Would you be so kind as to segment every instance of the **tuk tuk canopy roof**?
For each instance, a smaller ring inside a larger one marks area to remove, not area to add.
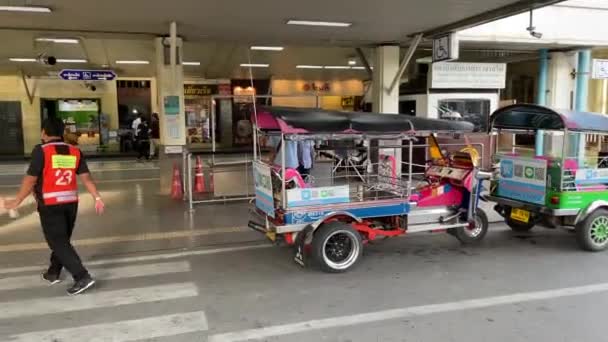
[[[560,110],[542,106],[530,104],[517,104],[502,108],[494,112],[491,117],[491,128],[496,129],[531,130],[562,130],[566,129],[580,131],[608,131],[608,115],[590,112],[578,112],[567,110]]]
[[[407,115],[355,112],[349,112],[331,111],[309,108],[271,107],[258,108],[256,123],[256,114],[254,113],[252,119],[261,130],[277,130],[287,134],[300,133],[387,133],[420,132],[473,132],[474,124],[468,122],[420,118]]]

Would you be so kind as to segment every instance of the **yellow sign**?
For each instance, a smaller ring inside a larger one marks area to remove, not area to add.
[[[76,163],[77,161],[77,157],[72,155],[54,155],[51,157],[52,163],[52,168],[55,169],[76,169],[77,167]]]

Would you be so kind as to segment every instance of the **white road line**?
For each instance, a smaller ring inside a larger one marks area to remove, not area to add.
[[[608,291],[608,283],[600,283],[591,285],[534,292],[525,292],[508,295],[482,298],[437,304],[418,306],[374,312],[306,321],[294,323],[220,334],[209,336],[208,342],[230,342],[266,339],[272,337],[288,335],[326,329],[357,325],[382,321],[434,314],[484,308],[502,305],[583,295]]]
[[[127,266],[102,269],[94,269],[90,272],[99,280],[108,280],[134,278],[139,277],[161,275],[180,273],[186,273],[191,271],[190,263],[186,261],[181,261],[177,262],[173,262]],[[16,277],[0,278],[0,291],[44,287],[49,285],[41,279],[40,275],[29,275]]]
[[[148,255],[132,257],[116,258],[103,259],[91,261],[85,261],[86,266],[133,263],[140,262],[165,260],[190,257],[195,256],[211,255],[215,254],[236,252],[274,247],[270,244],[258,244],[254,245],[235,247],[230,247],[210,249],[202,249],[171,253]],[[5,274],[31,272],[40,271],[47,266],[41,265],[31,266],[8,268],[0,269],[0,274]]]
[[[159,286],[136,288],[122,290],[108,291],[97,291],[92,288],[91,292],[81,296],[71,297],[66,295],[61,297],[41,298],[9,302],[0,302],[0,319],[10,319],[60,313],[103,308],[168,300],[193,297],[198,295],[197,287],[192,283],[179,283]]]
[[[189,238],[227,233],[236,233],[250,231],[245,227],[224,227],[222,228],[215,228],[196,230],[184,230],[164,232],[145,233],[125,235],[108,236],[104,237],[72,240],[72,244],[78,247],[87,246],[91,246],[114,243],[127,242],[156,241],[154,240],[167,240],[181,238]],[[0,245],[0,253],[7,252],[14,252],[40,250],[44,250],[48,249],[48,245],[43,242],[38,243],[27,243]]]
[[[184,313],[111,323],[91,325],[64,329],[27,333],[11,336],[9,342],[29,342],[33,341],[42,342],[79,342],[83,341],[94,342],[105,342],[109,341],[116,342],[141,341],[156,338],[168,337],[188,333],[202,332],[208,330],[208,324],[204,312],[200,311],[196,312]]]

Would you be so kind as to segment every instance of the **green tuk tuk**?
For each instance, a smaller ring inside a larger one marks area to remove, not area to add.
[[[605,250],[608,244],[608,116],[596,113],[564,111],[535,105],[519,104],[500,109],[491,116],[490,127],[495,149],[493,160],[495,167],[487,200],[496,202],[495,210],[504,217],[507,225],[516,232],[527,231],[536,225],[552,228],[561,227],[574,230],[579,244],[584,250],[593,251]]]

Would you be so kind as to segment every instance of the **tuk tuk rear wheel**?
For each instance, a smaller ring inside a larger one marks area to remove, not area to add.
[[[580,245],[582,249],[593,252],[605,250],[608,246],[608,210],[604,209],[597,209],[576,226],[576,235],[578,244]]]
[[[329,273],[340,273],[345,272],[352,268],[358,262],[362,255],[363,249],[362,239],[359,233],[350,224],[337,221],[324,224],[314,233],[312,244],[312,256],[318,267],[322,270]]]

